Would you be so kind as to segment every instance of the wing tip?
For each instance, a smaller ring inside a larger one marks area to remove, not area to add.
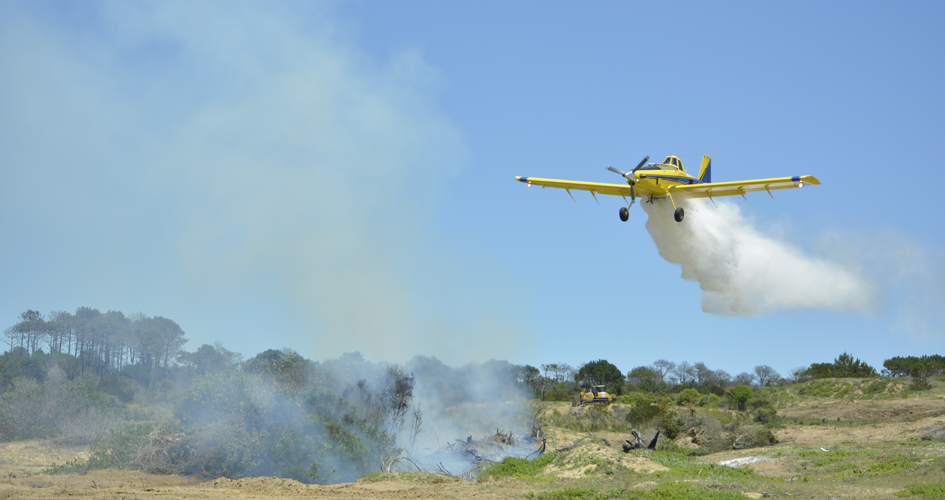
[[[811,175],[805,175],[799,176],[792,177],[792,181],[797,182],[802,181],[811,184],[816,185],[820,185],[821,183],[817,178]]]
[[[528,177],[517,176],[514,178],[520,182],[527,183],[528,181]]]

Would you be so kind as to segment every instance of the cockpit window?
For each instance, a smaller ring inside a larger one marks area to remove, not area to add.
[[[673,157],[669,156],[661,163],[666,164],[670,164]]]
[[[677,160],[676,158],[672,158],[671,161],[672,165],[677,166]]]

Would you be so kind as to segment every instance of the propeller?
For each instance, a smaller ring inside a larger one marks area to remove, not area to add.
[[[628,179],[639,169],[649,160],[649,156],[646,156],[633,170],[629,172],[625,172],[621,170],[611,166],[607,166],[606,169],[610,171],[614,172]]]
[[[646,156],[632,171],[628,172],[624,172],[621,170],[611,166],[606,166],[607,170],[614,172],[622,176],[627,179],[630,185],[631,195],[631,206],[635,200],[634,185],[635,176],[633,174],[645,164],[649,160],[649,156]],[[626,220],[622,215],[621,216],[622,220]],[[620,212],[622,214],[625,212]]]
[[[606,166],[606,169],[616,173],[622,176],[626,176],[626,173],[623,171],[614,167],[610,166]]]

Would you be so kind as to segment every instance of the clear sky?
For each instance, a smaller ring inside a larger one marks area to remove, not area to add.
[[[935,188],[945,124],[942,2],[441,2],[5,2],[0,9],[0,327],[11,326],[25,309],[74,311],[79,306],[172,318],[187,332],[189,350],[217,340],[248,357],[268,348],[290,347],[315,360],[358,349],[372,360],[400,362],[420,353],[454,364],[497,358],[523,364],[609,360],[624,371],[662,359],[705,363],[734,374],[764,363],[780,371],[831,360],[845,350],[877,367],[891,355],[945,354],[945,232]],[[654,160],[678,154],[691,170],[710,153],[715,181],[814,174],[824,185],[775,193],[777,204],[763,193],[725,203],[716,216],[737,213],[738,229],[761,235],[796,259],[765,263],[773,272],[747,276],[770,291],[788,288],[811,298],[825,291],[812,276],[827,268],[848,274],[879,299],[854,308],[819,300],[807,305],[775,303],[748,316],[704,312],[699,282],[683,279],[680,266],[663,260],[646,227],[647,213],[635,205],[626,224],[616,216],[623,200],[532,188],[513,181],[519,175],[619,183],[604,165],[630,169],[647,154]]]

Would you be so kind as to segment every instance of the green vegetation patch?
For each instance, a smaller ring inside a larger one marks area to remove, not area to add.
[[[670,472],[662,471],[652,474],[656,476],[668,475],[675,476],[714,477],[739,478],[767,479],[756,475],[749,469],[743,468],[735,468],[714,463],[698,462],[692,462],[685,455],[678,453],[655,452],[648,456],[651,460],[670,469]]]
[[[870,382],[863,390],[864,393],[870,395],[884,393],[889,385],[890,381],[887,379],[883,378]]]
[[[819,467],[839,462],[845,460],[841,457],[833,456],[835,457],[827,457],[816,460],[813,463],[813,465]]]
[[[834,475],[834,479],[841,479],[853,476],[876,476],[894,473],[906,469],[917,466],[917,460],[910,456],[903,454],[894,454],[886,457],[880,460],[861,468],[854,468],[850,470],[840,472]]]
[[[507,457],[501,462],[485,470],[482,474],[484,476],[494,476],[498,477],[507,476],[521,479],[540,480],[549,480],[556,479],[552,476],[538,476],[542,469],[551,462],[555,458],[555,454],[551,453],[547,453],[532,460],[512,457]]]
[[[710,490],[698,485],[683,483],[668,482],[657,485],[653,490],[614,490],[603,492],[588,488],[567,488],[555,491],[541,493],[537,495],[525,493],[524,498],[532,498],[552,500],[598,500],[615,499],[638,500],[742,500],[748,497],[740,493],[714,490]]]
[[[818,448],[801,448],[796,451],[797,456],[802,457],[810,457],[814,456],[819,457],[838,457],[861,456],[869,456],[881,453],[876,451],[864,449],[836,449],[825,451]]]
[[[899,491],[895,495],[900,497],[913,496],[917,496],[930,499],[940,499],[945,498],[945,485],[936,483],[923,483],[906,486],[904,490]]]

